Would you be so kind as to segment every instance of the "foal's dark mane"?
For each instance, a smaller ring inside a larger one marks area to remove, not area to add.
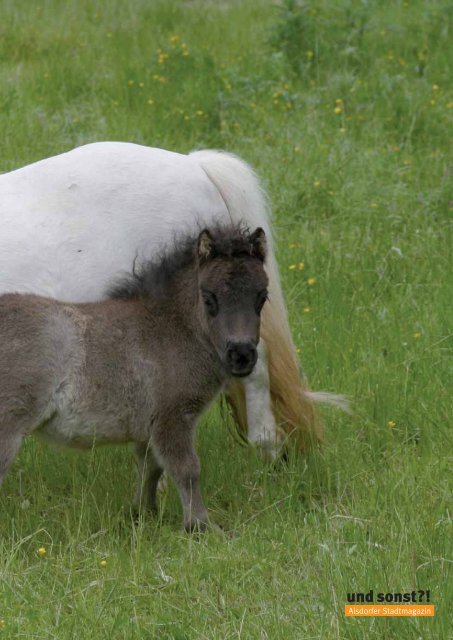
[[[159,297],[165,295],[175,282],[180,272],[194,264],[197,256],[197,244],[199,233],[174,238],[172,248],[167,246],[160,251],[157,258],[145,262],[136,269],[135,260],[131,274],[111,285],[107,293],[110,298],[124,300],[133,298],[150,297]],[[251,242],[249,228],[242,223],[237,224],[209,226],[209,232],[214,242],[212,257],[235,258],[251,256]]]

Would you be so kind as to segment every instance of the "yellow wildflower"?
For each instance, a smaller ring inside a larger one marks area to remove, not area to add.
[[[307,279],[307,283],[309,286],[313,286],[316,282],[316,278],[315,277],[311,277]]]
[[[305,313],[309,313],[311,311],[310,307],[304,307],[303,312]]]
[[[204,112],[201,110],[197,110],[196,113],[197,116],[202,116]]]
[[[139,82],[139,85],[137,85],[141,88],[144,88],[144,82]]]
[[[389,420],[387,423],[388,428],[392,429],[396,426],[396,422],[392,420]]]
[[[151,98],[147,100],[147,102],[149,105],[153,105],[154,103],[154,99]]]
[[[341,114],[343,111],[342,107],[340,106],[338,106],[334,108],[334,113],[337,115]]]
[[[300,148],[299,146],[295,146],[293,150],[297,153],[300,152]]]
[[[107,561],[108,560],[104,559],[100,561],[100,565],[103,569],[104,568],[107,566]]]
[[[309,59],[313,58],[314,54],[315,53],[311,50],[307,50],[306,53],[307,58],[309,58]]]
[[[40,557],[44,557],[46,555],[47,551],[45,547],[44,546],[40,546],[42,547],[38,548],[37,552]]]
[[[129,86],[133,86],[134,84],[134,80],[130,79],[130,81],[129,79],[127,83],[128,85]]]
[[[433,84],[432,86],[432,90],[434,91],[438,91],[440,88],[438,84]]]
[[[313,184],[314,187],[319,188],[321,185],[321,181],[319,180],[315,180]]]
[[[4,619],[0,619],[0,630],[4,630],[6,628],[6,624]]]
[[[413,335],[413,336],[415,339],[419,339],[421,336],[422,335],[421,332],[415,332]]]
[[[180,39],[178,35],[175,34],[171,36],[170,39],[169,38],[171,44],[176,44],[179,40]]]

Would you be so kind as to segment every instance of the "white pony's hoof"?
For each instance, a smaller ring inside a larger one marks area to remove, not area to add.
[[[263,441],[254,442],[253,444],[259,452],[262,458],[267,462],[274,462],[278,456],[280,449],[278,443],[268,440],[261,440]]]

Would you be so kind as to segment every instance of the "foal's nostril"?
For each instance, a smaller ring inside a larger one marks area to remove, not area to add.
[[[229,345],[227,352],[228,363],[234,371],[245,371],[250,369],[255,365],[257,358],[257,352],[255,346],[249,343],[234,343]]]

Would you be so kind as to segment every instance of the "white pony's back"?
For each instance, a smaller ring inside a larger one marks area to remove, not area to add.
[[[205,225],[219,218],[224,220],[227,213],[226,206],[218,191],[198,164],[187,155],[126,143],[105,142],[87,145],[0,176],[0,292],[30,292],[73,302],[94,301],[103,297],[113,277],[124,271],[130,271],[136,256],[148,258],[159,247],[172,239],[175,233],[193,227],[197,221]]]

